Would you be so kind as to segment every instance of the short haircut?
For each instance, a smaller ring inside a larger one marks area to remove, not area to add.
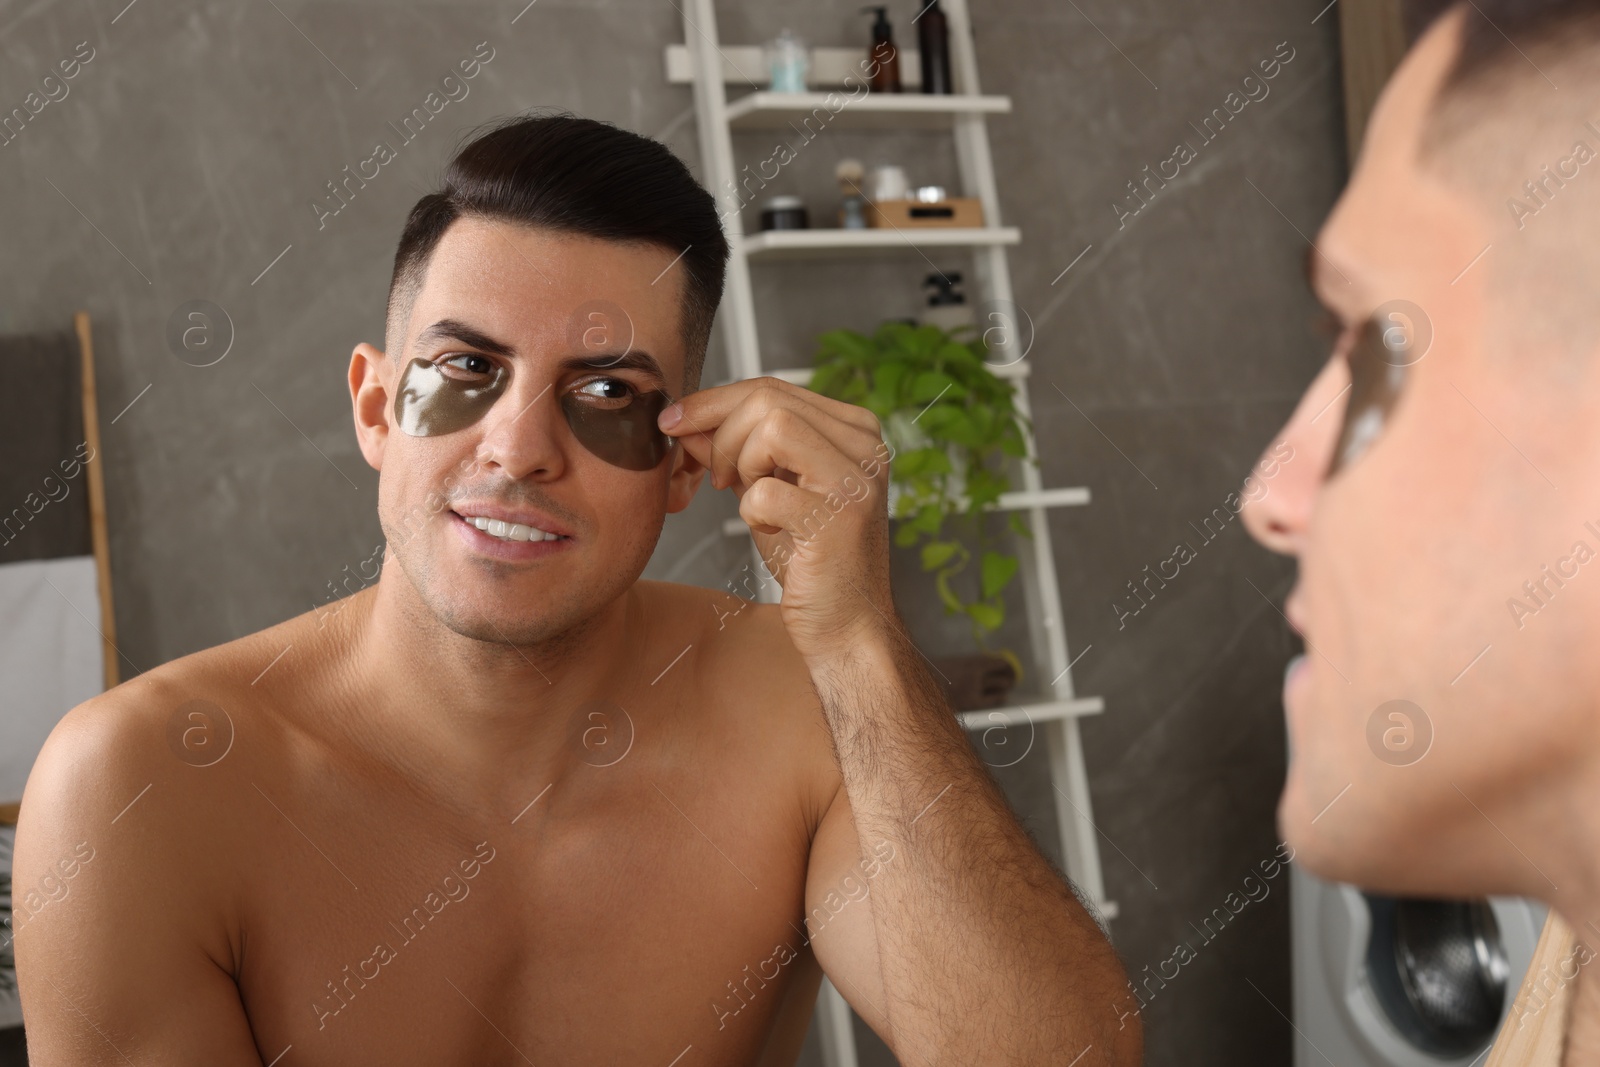
[[[474,135],[447,165],[441,190],[423,197],[410,210],[395,257],[386,313],[387,345],[393,349],[425,276],[430,258],[450,224],[463,216],[507,221],[558,232],[621,242],[645,242],[682,256],[676,265],[683,275],[681,330],[685,351],[684,390],[694,390],[699,380],[715,313],[723,291],[728,248],[713,197],[697,183],[681,160],[661,143],[610,124],[563,113],[539,113],[499,120]]]
[[[1459,49],[1434,102],[1422,146],[1425,158],[1441,154],[1495,117],[1513,118],[1516,127],[1529,131],[1546,119],[1554,121],[1586,115],[1582,107],[1574,111],[1569,102],[1577,93],[1560,94],[1555,70],[1567,73],[1574,84],[1600,81],[1600,0],[1415,0],[1406,6],[1404,18],[1409,34],[1419,36],[1437,17],[1454,8],[1464,8]]]
[[[1587,165],[1600,154],[1600,115],[1589,108],[1600,93],[1600,0],[1421,0],[1410,10],[1410,28],[1419,32],[1447,9],[1461,12],[1459,46],[1427,114],[1418,147],[1418,163],[1465,192],[1511,232],[1495,239],[1487,281],[1498,312],[1490,344],[1525,349],[1531,345],[1578,356],[1591,355],[1600,341],[1600,319],[1591,296],[1600,279],[1600,250],[1591,236],[1600,219],[1600,163]]]

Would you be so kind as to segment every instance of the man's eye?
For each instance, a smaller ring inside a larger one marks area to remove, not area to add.
[[[585,396],[598,400],[612,402],[604,406],[615,407],[634,398],[636,393],[631,384],[621,379],[605,377],[590,380],[579,387],[577,392]]]
[[[477,353],[460,353],[446,357],[438,362],[437,366],[449,368],[457,373],[448,375],[461,380],[486,376],[493,372],[494,364],[489,358]]]
[[[1328,473],[1329,477],[1352,463],[1369,448],[1382,431],[1400,396],[1411,360],[1404,341],[1392,323],[1373,318],[1363,325],[1355,341],[1345,353],[1351,381],[1343,422]]]

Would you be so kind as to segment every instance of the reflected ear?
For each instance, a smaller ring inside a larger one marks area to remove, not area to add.
[[[384,352],[363,341],[354,348],[348,374],[355,427],[359,446],[365,459],[373,469],[380,470],[389,431],[390,396],[387,376],[392,369]]]
[[[675,447],[668,489],[667,513],[677,513],[686,508],[692,500],[702,482],[706,469],[680,442]]]

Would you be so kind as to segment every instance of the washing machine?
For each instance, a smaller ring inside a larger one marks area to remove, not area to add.
[[[1291,866],[1291,907],[1296,1067],[1472,1067],[1493,1042],[1525,974],[1547,914],[1545,905],[1524,899],[1493,897],[1470,901],[1400,899],[1367,893],[1351,886],[1322,881]]]

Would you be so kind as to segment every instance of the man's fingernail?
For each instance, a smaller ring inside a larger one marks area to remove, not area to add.
[[[679,423],[681,419],[681,404],[674,403],[663,410],[658,417],[658,426],[664,430],[670,429]]]

